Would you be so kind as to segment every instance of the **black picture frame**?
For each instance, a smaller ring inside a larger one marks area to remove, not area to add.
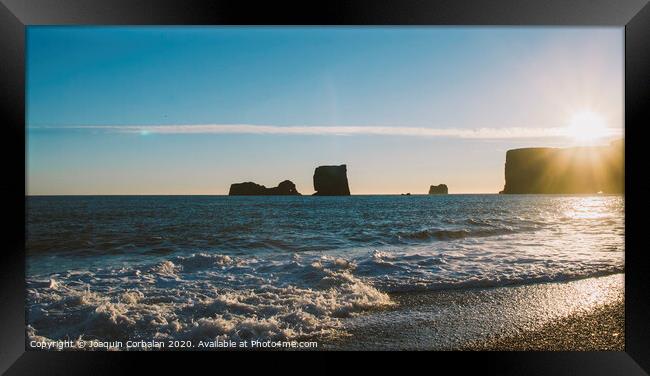
[[[625,64],[626,202],[625,295],[626,315],[625,352],[591,352],[447,353],[425,353],[425,362],[439,370],[449,369],[463,371],[476,367],[483,373],[510,374],[570,374],[574,375],[617,374],[647,374],[650,370],[650,268],[643,240],[645,230],[643,220],[648,208],[648,186],[644,179],[643,134],[650,113],[650,7],[645,0],[442,0],[434,1],[412,0],[366,0],[285,2],[279,1],[161,0],[0,0],[0,105],[2,109],[2,182],[3,246],[0,252],[0,371],[9,374],[81,374],[86,372],[112,374],[130,370],[133,363],[144,362],[154,369],[156,365],[166,368],[177,354],[143,354],[25,351],[25,147],[25,27],[31,25],[385,25],[512,25],[625,26]],[[215,358],[233,355],[209,352],[203,359],[212,363]],[[337,371],[335,364],[323,363],[322,368]],[[258,362],[251,360],[244,363],[246,369]],[[289,361],[283,354],[277,363]],[[403,370],[408,371],[411,367],[404,363]],[[245,358],[258,354],[244,353]]]

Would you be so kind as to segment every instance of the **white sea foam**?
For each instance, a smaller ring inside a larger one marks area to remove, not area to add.
[[[167,260],[133,270],[129,268],[103,269],[83,274],[64,274],[46,284],[34,280],[29,283],[30,301],[29,320],[34,335],[44,335],[54,338],[76,338],[80,336],[91,336],[107,340],[138,336],[142,338],[199,339],[292,339],[302,337],[339,335],[343,333],[339,319],[363,312],[390,307],[393,303],[384,291],[418,290],[466,287],[493,286],[569,279],[620,272],[621,266],[601,260],[582,264],[574,269],[549,273],[550,261],[535,266],[535,258],[531,256],[528,264],[520,262],[518,268],[504,261],[501,269],[485,267],[485,262],[469,258],[459,251],[452,257],[415,249],[408,253],[385,250],[368,251],[351,259],[335,256],[304,255],[265,262],[259,260],[201,253]],[[122,282],[117,285],[112,283],[116,278]],[[452,258],[443,263],[440,258]],[[471,274],[462,270],[475,270]]]
[[[95,285],[62,280],[55,283],[56,288],[30,287],[33,296],[38,296],[30,307],[29,317],[34,336],[47,331],[53,338],[94,336],[108,340],[132,336],[137,332],[143,338],[208,339],[289,339],[305,336],[340,335],[339,318],[354,315],[360,312],[387,307],[393,304],[388,296],[349,272],[352,263],[341,258],[323,259],[327,266],[307,267],[319,271],[319,281],[311,281],[320,288],[303,288],[288,284],[279,286],[268,283],[260,285],[254,277],[248,282],[248,273],[243,273],[229,286],[221,282],[230,279],[212,281],[208,272],[205,279],[196,278],[197,264],[202,266],[202,271],[222,271],[223,264],[242,265],[246,263],[227,257],[199,254],[186,257],[178,265],[168,260],[152,265],[147,273],[137,273],[123,268],[86,274],[85,278],[95,280]],[[97,284],[99,274],[111,278],[124,276],[124,284],[116,286]],[[163,283],[159,288],[156,281],[170,281],[170,277],[174,284]],[[187,276],[183,270],[189,264],[191,272]]]
[[[157,265],[154,266],[151,270],[155,273],[161,276],[165,277],[174,278],[178,278],[178,275],[176,273],[180,268],[175,265],[172,261],[166,260]]]

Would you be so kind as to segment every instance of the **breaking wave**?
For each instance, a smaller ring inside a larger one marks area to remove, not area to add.
[[[256,260],[239,260],[227,256],[202,253],[160,262],[145,269],[96,270],[81,274],[72,272],[54,276],[48,280],[30,280],[28,287],[30,335],[58,339],[64,338],[117,340],[126,338],[135,339],[248,340],[282,340],[310,337],[341,335],[339,319],[366,311],[388,307],[393,304],[388,295],[350,273],[347,262],[340,259],[314,261],[305,266],[292,260],[295,269],[301,269],[311,287],[299,287],[289,284],[277,283],[270,274],[264,277],[254,275]]]

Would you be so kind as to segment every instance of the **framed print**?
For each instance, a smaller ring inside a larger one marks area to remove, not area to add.
[[[354,357],[374,352],[415,352],[463,371],[476,364],[489,374],[646,374],[649,367],[648,264],[642,241],[647,186],[643,178],[642,133],[647,121],[650,7],[643,1],[483,1],[272,3],[257,4],[225,1],[3,1],[1,30],[5,180],[6,246],[2,256],[2,371],[11,374],[48,373],[125,372],[133,362],[151,362],[150,356],[269,357],[329,355],[344,352]]]

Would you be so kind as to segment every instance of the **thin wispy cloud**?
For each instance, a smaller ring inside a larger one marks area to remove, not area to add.
[[[231,124],[196,124],[194,125],[89,125],[67,126],[43,126],[29,127],[33,129],[87,130],[102,131],[113,133],[131,133],[145,135],[154,134],[235,134],[274,135],[300,135],[347,136],[358,135],[403,136],[433,137],[475,139],[519,139],[567,137],[567,129],[563,127],[539,128],[511,127],[507,128],[472,128],[468,129],[388,126],[287,126],[265,125]],[[618,136],[622,134],[622,129],[610,128],[611,132],[610,136]]]

